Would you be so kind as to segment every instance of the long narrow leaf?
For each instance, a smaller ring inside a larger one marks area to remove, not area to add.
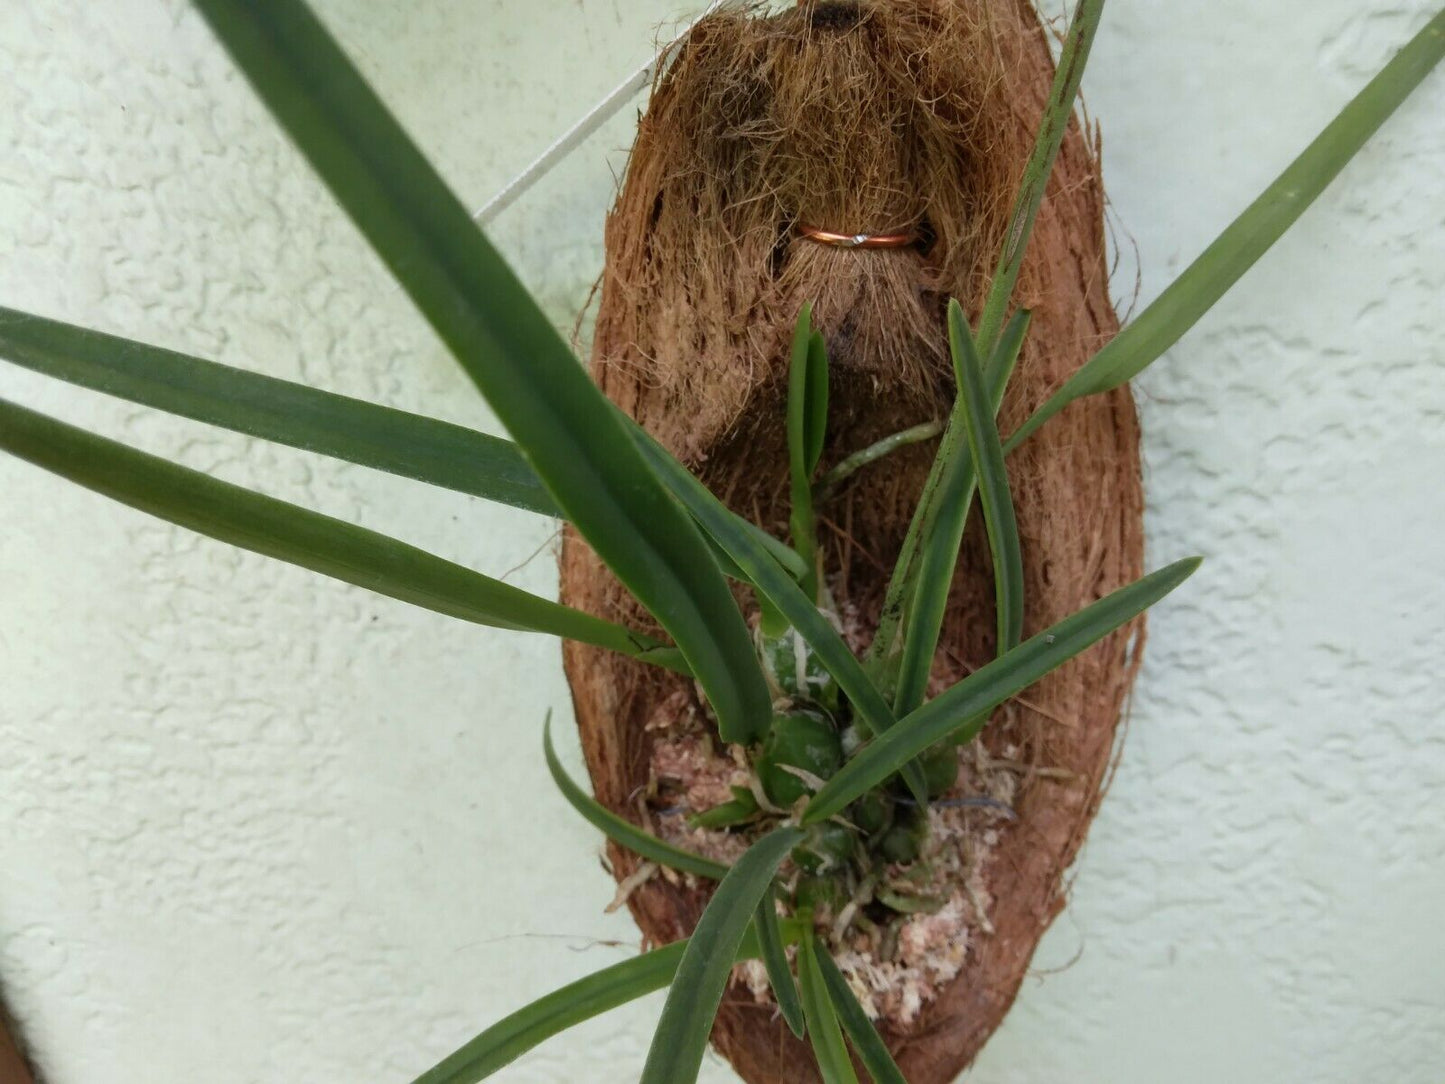
[[[544,755],[552,778],[564,797],[580,815],[610,838],[643,858],[674,869],[695,874],[713,880],[720,880],[729,872],[727,866],[670,844],[647,832],[609,810],[583,791],[566,773],[555,751],[550,732],[550,712],[544,724]]]
[[[1316,199],[1445,54],[1445,13],[1443,9],[1387,64],[1300,155],[1150,306],[1048,399],[1009,439],[1005,448],[1010,451],[1077,398],[1118,387],[1130,380],[1176,343],[1243,276]]]
[[[977,474],[977,483],[993,563],[996,589],[997,654],[1002,655],[1017,645],[1023,636],[1023,565],[1016,518],[1004,463],[1002,448],[981,364],[963,311],[956,301],[950,302],[948,317],[954,366],[960,385],[970,455]]]
[[[235,486],[60,422],[11,403],[0,401],[0,449],[127,505],[202,534],[437,612],[492,627],[549,633],[593,644],[685,672],[686,668],[679,656],[650,637],[530,594],[387,536]]]
[[[979,478],[971,453],[957,456],[944,471],[935,521],[928,533],[917,569],[917,579],[908,608],[894,700],[895,715],[904,716],[922,704],[947,608],[949,593],[968,516]],[[1029,310],[1020,310],[1011,320],[990,363],[987,378],[990,400],[990,421],[999,409],[1007,384],[1020,352],[1030,319]]]
[[[805,1032],[804,1014],[797,987],[786,956],[780,922],[774,902],[774,893],[768,892],[759,903],[754,922],[763,961],[783,1019],[795,1035],[801,1038]]]
[[[805,824],[816,823],[844,809],[851,802],[884,781],[903,764],[966,725],[970,732],[955,736],[970,739],[993,708],[1030,685],[1144,611],[1187,579],[1201,563],[1196,557],[1174,563],[1116,591],[1032,637],[1006,655],[991,662],[900,721],[893,729],[869,742],[812,797],[801,820]]]
[[[677,460],[653,437],[618,408],[615,413],[625,426],[647,461],[664,485],[691,515],[695,504],[694,489],[701,484],[682,463]],[[732,520],[734,528],[749,539],[750,548],[755,552],[770,557],[794,579],[801,581],[809,569],[798,554],[784,543],[748,520],[717,503]],[[699,523],[704,535],[714,547],[715,556],[731,562],[731,558],[718,545],[710,533]],[[747,580],[745,574],[732,563],[728,574],[736,579]]]
[[[54,378],[205,423],[547,515],[558,515],[556,505],[519,451],[510,442],[457,425],[0,307],[0,355],[13,363]]]
[[[681,940],[595,972],[546,995],[491,1026],[418,1078],[412,1084],[471,1084],[484,1079],[549,1038],[590,1019],[670,985],[689,942]],[[760,948],[751,929],[744,937],[736,956],[737,962],[758,957]]]
[[[473,1084],[488,1077],[545,1040],[594,1017],[670,985],[688,944],[680,941],[611,966],[554,991],[492,1025],[449,1056],[415,1079],[414,1084]]]
[[[33,371],[183,417],[550,516],[561,513],[516,445],[468,428],[52,320],[0,307],[0,357]],[[800,577],[806,568],[791,549],[759,529],[758,534],[775,558]]]
[[[1015,286],[1027,245],[1070,120],[1104,7],[1104,0],[1078,0],[1051,83],[1050,93],[1011,213],[1009,228],[1005,235],[976,339],[981,357],[993,354]]]
[[[981,357],[992,357],[1031,232],[1068,124],[1102,12],[1104,0],[1079,0],[1056,68],[1049,97],[1015,201],[976,338]],[[897,666],[901,625],[916,588],[918,560],[939,514],[938,504],[944,497],[942,481],[949,465],[967,450],[961,402],[956,401],[888,583],[877,632],[868,656],[874,674],[893,674]]]
[[[650,462],[706,532],[725,550],[759,594],[794,626],[852,702],[859,725],[871,734],[883,733],[896,722],[892,710],[837,631],[803,591],[740,524],[739,520],[696,478],[652,440],[641,444]],[[926,787],[919,765],[909,763],[902,774],[916,800],[926,803]]]
[[[768,892],[779,864],[804,834],[796,828],[777,829],[757,842],[734,864],[707,905],[679,965],[651,1045],[640,1084],[692,1084],[696,1081],[712,1025],[741,941],[760,899]]]
[[[748,520],[734,513],[730,513],[740,531],[749,537],[754,548],[765,554],[797,580],[801,580],[805,576],[807,568],[797,553],[781,541]],[[738,568],[736,579],[747,579]],[[679,463],[678,470],[687,473],[686,468]],[[683,494],[674,490],[680,501]],[[674,482],[677,474],[672,474],[669,479]],[[710,534],[705,537],[715,543]],[[651,459],[651,452],[646,456]]]
[[[875,1084],[908,1084],[883,1040],[854,995],[845,978],[829,954],[820,946],[816,953],[817,963],[829,997],[860,1061]]]
[[[819,964],[820,948],[815,934],[810,933],[801,940],[798,956],[800,988],[808,1032],[824,1084],[859,1084],[840,1029],[838,1017]]]
[[[521,452],[511,442],[457,425],[0,307],[0,356],[36,372],[191,419],[550,516],[561,514]],[[799,576],[806,566],[784,544],[761,532],[772,553]],[[729,576],[737,572],[725,554],[712,550]]]
[[[711,702],[724,740],[746,742],[765,732],[770,716],[770,698],[745,625],[727,585],[698,532],[646,466],[623,425],[536,303],[304,3],[299,0],[197,0],[197,5],[248,80],[485,396],[562,511],[622,582],[671,634]]]

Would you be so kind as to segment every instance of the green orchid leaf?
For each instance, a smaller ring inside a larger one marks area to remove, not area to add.
[[[557,507],[521,453],[510,442],[457,425],[0,307],[0,357],[42,374],[163,411],[252,436],[547,515],[558,515]]]
[[[986,358],[994,353],[1028,244],[1057,157],[1074,112],[1075,104],[1101,18],[1105,0],[1078,0],[1056,67],[1047,102],[1011,213],[1010,223],[1004,239],[977,334],[978,353]]]
[[[761,808],[753,791],[747,787],[733,785],[729,787],[733,799],[687,816],[687,821],[691,827],[716,830],[737,826],[757,819]]]
[[[916,583],[911,590],[894,699],[895,715],[904,716],[922,704],[946,613],[948,597],[969,512],[979,479],[973,454],[966,449],[948,465],[942,476],[937,518],[928,535],[916,568]],[[988,377],[990,408],[985,415],[987,423],[997,432],[993,423],[1025,337],[1031,314],[1026,309],[1013,316],[990,363]],[[1021,567],[1010,573],[1020,580],[1017,596],[1021,598]],[[1002,471],[1002,454],[996,469]],[[985,418],[971,424],[983,425]]]
[[[260,5],[241,0],[197,0],[197,6],[247,79],[487,399],[560,509],[623,583],[671,635],[707,695],[725,741],[747,743],[765,732],[771,703],[741,614],[702,537],[645,464],[625,427],[533,299],[306,5],[298,0],[276,0]]]
[[[574,1026],[670,985],[688,944],[682,940],[606,968],[548,994],[494,1024],[413,1081],[413,1084],[473,1084],[490,1076],[542,1042]]]
[[[545,515],[558,516],[560,511],[522,454],[511,442],[460,426],[160,348],[0,307],[0,357],[36,372],[172,414]],[[782,543],[758,530],[774,555],[800,576],[804,564]],[[726,574],[741,578],[725,554],[711,549]]]
[[[650,637],[533,595],[387,536],[230,484],[0,400],[0,449],[120,502],[196,532],[442,614],[493,627],[546,633],[581,641],[685,672],[685,662],[674,652]]]
[[[768,978],[781,1014],[791,1031],[800,1039],[805,1033],[804,1014],[797,987],[785,953],[783,935],[772,892],[767,892],[758,905],[754,924]]]
[[[739,946],[760,900],[770,891],[775,871],[794,845],[804,837],[796,828],[781,828],[758,840],[730,869],[706,907],[678,967],[646,1061],[640,1084],[695,1084],[711,1030]]]
[[[490,1027],[415,1080],[412,1084],[473,1084],[488,1077],[549,1038],[599,1015],[667,987],[672,981],[689,942],[682,940],[608,967],[546,995]],[[749,929],[734,959],[741,961],[758,957],[760,950],[754,931]]]
[[[711,495],[697,478],[653,437],[619,409],[614,412],[630,433],[642,454],[664,485],[691,516],[695,503],[695,488],[700,486]],[[732,520],[734,530],[747,538],[750,550],[769,557],[795,580],[801,581],[809,569],[797,552],[750,521],[715,502]],[[741,582],[751,582],[699,521],[699,526],[715,555],[730,577]]]
[[[874,1084],[908,1084],[879,1033],[854,995],[845,978],[830,955],[820,945],[815,956],[829,998],[855,1051]]]
[[[986,720],[987,713],[1147,609],[1186,580],[1200,565],[1199,557],[1174,563],[1116,591],[1027,640],[1012,651],[991,662],[898,722],[891,730],[870,741],[813,795],[801,819],[804,824],[816,823],[842,811],[850,803],[883,782],[908,761],[966,726],[970,731],[957,737],[970,740]]]
[[[979,355],[992,359],[1032,229],[1074,109],[1074,105],[1102,13],[1104,0],[1079,0],[1064,43],[1038,132],[1017,193],[976,338]],[[960,399],[956,401],[885,592],[879,628],[868,656],[871,670],[886,679],[897,671],[901,625],[917,582],[917,563],[939,517],[943,493],[943,476],[955,460],[966,453],[967,443]]]
[[[896,722],[891,708],[835,628],[799,586],[741,524],[739,520],[703,484],[652,440],[641,443],[649,461],[700,525],[731,558],[766,603],[792,625],[851,700],[859,726],[872,735],[886,731]],[[909,764],[902,775],[915,799],[925,805],[927,792],[920,765]]]
[[[721,880],[728,872],[729,867],[668,843],[645,831],[608,809],[586,793],[567,775],[558,758],[551,737],[551,718],[550,711],[544,724],[544,752],[549,773],[564,797],[580,815],[605,835],[644,859],[678,870],[713,880]]]
[[[1062,409],[1078,398],[1120,387],[1150,365],[1187,333],[1298,219],[1445,54],[1445,13],[1443,9],[1379,72],[1285,171],[1149,306],[1043,404],[1007,441],[1005,451],[1011,451]]]
[[[955,300],[950,302],[948,317],[953,362],[965,408],[963,414],[971,459],[975,469],[995,575],[998,654],[1002,655],[1020,643],[1023,626],[1023,565],[1016,518],[1005,467],[1001,442],[995,420],[996,408],[985,385],[985,377],[963,310]]]
[[[800,988],[808,1032],[824,1084],[858,1084],[858,1079],[844,1041],[837,1014],[820,966],[820,957],[825,952],[818,944],[816,935],[811,932],[801,940],[798,956]]]

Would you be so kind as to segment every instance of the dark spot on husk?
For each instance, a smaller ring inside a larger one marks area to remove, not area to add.
[[[862,4],[845,0],[835,0],[818,4],[814,9],[811,16],[811,24],[814,29],[841,32],[855,28],[863,19],[865,14]]]
[[[794,239],[795,222],[791,218],[784,220],[779,223],[775,242],[769,258],[769,270],[772,278],[776,280],[780,278],[787,259],[789,249]]]

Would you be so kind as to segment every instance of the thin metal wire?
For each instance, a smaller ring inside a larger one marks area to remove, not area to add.
[[[730,0],[712,0],[700,16],[694,19],[662,50],[619,84],[545,150],[542,154],[502,188],[483,206],[471,216],[484,227],[514,203],[650,83],[661,59],[672,45],[685,36],[705,17]]]
[[[917,240],[915,234],[909,232],[885,234],[845,234],[820,229],[809,225],[799,224],[796,228],[801,236],[816,243],[845,248],[878,249],[900,248],[909,246]]]

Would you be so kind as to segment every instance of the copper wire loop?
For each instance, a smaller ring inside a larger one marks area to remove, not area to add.
[[[801,236],[818,243],[846,248],[877,249],[885,249],[906,247],[917,241],[913,233],[900,233],[871,235],[867,234],[842,234],[828,231],[802,224],[797,224],[797,231]]]

